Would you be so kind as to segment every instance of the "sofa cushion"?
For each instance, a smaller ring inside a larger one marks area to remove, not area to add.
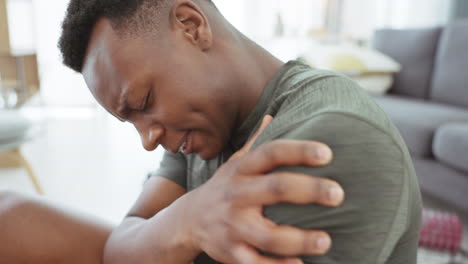
[[[467,175],[432,159],[427,159],[413,158],[414,165],[419,181],[421,189],[424,193],[429,193],[431,196],[436,197],[456,206],[468,213],[468,203],[466,202],[468,198],[467,189],[468,191],[468,179]]]
[[[10,110],[0,110],[0,150],[2,150],[14,148],[21,144],[25,139],[31,125],[31,122],[16,111]]]
[[[405,30],[387,29],[379,30],[374,34],[373,43],[374,48],[388,55],[401,64],[402,70],[395,75],[394,84],[390,92],[394,94],[403,95],[425,99],[429,96],[430,83],[433,69],[435,54],[441,30],[441,28],[431,28],[429,29],[415,29]]]
[[[457,123],[444,125],[437,129],[435,134],[433,146],[433,152],[436,158],[440,161],[459,170],[463,171],[468,173],[468,122],[464,123]]]
[[[412,154],[421,157],[432,157],[432,144],[435,131],[441,126],[445,124],[457,122],[468,122],[468,110],[466,109],[448,106],[421,100],[409,99],[396,96],[383,96],[375,98],[377,102],[384,110],[388,114],[399,130],[409,149]]]
[[[461,106],[468,107],[468,54],[467,49],[468,29],[468,20],[462,20],[446,27],[441,36],[438,49],[431,90],[430,98],[435,101]]]

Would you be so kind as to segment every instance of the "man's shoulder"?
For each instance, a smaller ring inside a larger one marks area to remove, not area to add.
[[[410,208],[415,208],[419,202],[419,193],[409,156],[403,145],[394,133],[383,128],[371,118],[351,111],[335,110],[325,110],[304,115],[290,124],[286,124],[291,118],[275,119],[270,129],[265,130],[265,138],[258,138],[265,142],[276,139],[296,139],[315,140],[327,144],[332,148],[334,155],[333,161],[329,166],[318,168],[311,168],[300,166],[283,168],[283,170],[333,179],[340,183],[346,191],[347,199],[343,206],[334,210],[311,206],[298,207],[287,205],[274,206],[265,210],[265,214],[279,224],[295,223],[302,228],[323,228],[333,236],[334,248],[326,257],[304,257],[304,263],[320,263],[384,263],[404,235],[411,235],[418,230],[419,217],[406,214]],[[403,256],[413,255],[412,247],[397,253]],[[409,246],[417,245],[417,241],[410,240]]]
[[[275,131],[269,132],[272,139],[290,131],[310,128],[314,124],[313,131],[332,129],[334,120],[339,119],[345,119],[369,128],[373,128],[379,131],[383,131],[393,137],[398,138],[398,132],[386,114],[374,101],[356,82],[341,74],[330,71],[309,69],[294,74],[281,83],[284,86],[271,103],[267,113],[272,114],[275,120],[270,129]],[[323,123],[316,125],[319,119]],[[343,128],[351,130],[351,126]]]
[[[346,112],[370,119],[380,119],[386,116],[370,96],[362,89],[358,83],[344,75],[332,71],[313,69],[308,68],[298,71],[284,79],[280,84],[281,87],[270,104],[269,111],[277,117],[285,116],[293,120],[305,118],[319,113],[332,111],[337,112]]]
[[[378,142],[387,146],[386,150],[391,150],[400,154],[405,149],[394,130],[388,130],[378,124],[371,118],[348,111],[336,110],[329,110],[325,111],[320,111],[302,116],[298,115],[292,116],[285,115],[276,116],[274,120],[258,139],[255,143],[254,147],[272,140],[281,139],[312,140],[321,142],[330,146],[353,145],[361,145],[366,146],[373,142]]]

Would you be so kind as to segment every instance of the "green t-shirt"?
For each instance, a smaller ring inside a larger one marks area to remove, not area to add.
[[[421,218],[421,201],[419,187],[408,151],[401,137],[386,115],[356,83],[346,77],[333,72],[313,69],[296,61],[291,61],[284,65],[267,86],[253,111],[237,131],[224,151],[212,160],[206,162],[195,154],[187,155],[165,153],[159,169],[152,174],[165,177],[174,181],[188,190],[192,190],[207,181],[214,173],[234,152],[240,148],[258,127],[264,115],[269,114],[274,116],[274,120],[257,139],[253,147],[275,139],[301,139],[318,141],[329,145],[335,154],[331,165],[321,168],[300,166],[284,167],[278,169],[333,179],[342,185],[346,194],[346,199],[343,205],[337,208],[329,208],[313,204],[305,205],[279,204],[265,208],[264,214],[276,223],[296,226],[301,228],[326,230],[331,236],[333,243],[331,250],[324,256],[303,256],[304,263],[357,263],[361,264],[398,263],[407,264],[416,263],[417,244]],[[195,263],[215,263],[203,255]]]

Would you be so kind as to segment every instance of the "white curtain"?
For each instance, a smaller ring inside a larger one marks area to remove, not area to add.
[[[324,29],[324,19],[327,0],[290,0],[286,1],[282,0],[214,0],[220,10],[230,22],[248,36],[256,40],[263,40],[273,38],[277,32],[278,24],[282,24],[282,35],[285,37],[304,37],[311,31]]]
[[[404,0],[379,0],[379,12],[381,17],[380,26],[389,26],[402,28],[415,27],[427,27],[439,25],[446,23],[450,19],[451,9],[454,1],[448,0],[410,0],[412,1]]]
[[[343,9],[342,30],[342,34],[348,37],[358,39],[368,39],[375,29],[386,27],[393,28],[413,28],[428,27],[445,24],[450,20],[451,10],[453,4],[453,0],[345,0]]]
[[[279,57],[284,59],[293,58],[295,54],[282,51],[291,51],[295,44],[299,49],[307,37],[317,35],[326,30],[326,8],[329,0],[213,0],[227,19],[248,36],[272,51]],[[83,106],[95,104],[80,75],[73,72],[62,65],[57,47],[57,41],[60,34],[60,24],[64,15],[68,0],[31,0],[34,4],[34,14],[36,33],[36,43],[39,60],[42,86],[41,91],[44,102],[49,105]],[[356,39],[368,39],[376,28],[385,27],[413,27],[430,26],[444,23],[449,19],[452,0],[342,0],[341,32],[344,36]],[[282,39],[279,43],[271,40],[278,40],[278,24],[282,24]],[[14,2],[19,0],[8,0]]]
[[[341,33],[346,37],[358,39],[368,39],[375,29],[385,27],[401,28],[414,27],[427,27],[446,23],[450,18],[452,0],[329,0],[234,0],[214,0],[224,15],[240,30],[255,40],[262,40],[271,38],[274,34],[279,14],[284,24],[284,33],[286,37],[302,37],[321,30],[325,30],[326,12],[327,3],[331,1],[341,3],[341,18],[336,18],[341,23]]]

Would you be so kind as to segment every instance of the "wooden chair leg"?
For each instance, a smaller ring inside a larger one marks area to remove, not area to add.
[[[44,193],[42,187],[41,187],[37,178],[34,172],[29,163],[24,157],[19,150],[17,150],[15,151],[18,158],[18,160],[21,164],[26,170],[32,182],[35,189],[38,194],[43,195]]]

